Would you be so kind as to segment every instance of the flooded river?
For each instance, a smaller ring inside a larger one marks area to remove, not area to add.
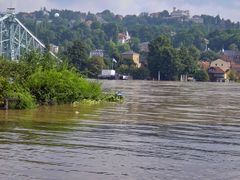
[[[120,104],[83,105],[76,107],[70,105],[43,107],[34,110],[18,111],[0,111],[0,179],[28,179],[73,180],[77,179],[92,180],[108,180],[121,179],[125,180],[176,179],[184,180],[205,179],[240,179],[240,84],[216,83],[191,83],[169,82],[135,81],[103,81],[103,88],[108,89],[119,90],[123,92],[126,98],[125,102]]]

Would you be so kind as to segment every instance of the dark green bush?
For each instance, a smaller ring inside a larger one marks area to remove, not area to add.
[[[200,81],[204,82],[209,81],[209,76],[206,70],[202,69],[198,70],[197,70],[194,75],[194,78],[197,80],[195,81]]]
[[[57,71],[55,68],[51,70],[40,70],[30,76],[27,84],[30,91],[36,98],[37,102],[41,103],[41,104],[45,103],[50,104],[61,103],[65,103],[77,101],[83,99],[96,99],[102,94],[101,90],[100,85],[94,82],[90,82],[83,78],[76,72],[68,70]]]
[[[24,91],[20,90],[22,91],[15,91],[9,92],[8,97],[9,95],[9,108],[12,109],[30,109],[36,107],[36,103],[35,103],[34,99],[29,92],[22,90]]]

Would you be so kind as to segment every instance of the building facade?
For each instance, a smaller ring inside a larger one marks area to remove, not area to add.
[[[140,58],[140,54],[137,53],[133,51],[129,51],[122,53],[123,60],[124,59],[129,59],[133,60],[133,61],[136,65],[137,68],[140,68],[141,67]]]
[[[221,59],[217,59],[217,60],[211,62],[210,67],[219,67],[220,68],[225,72],[228,70],[230,70],[231,66],[230,62],[227,62]]]
[[[186,19],[190,18],[190,11],[188,10],[180,10],[175,8],[177,7],[174,7],[173,10],[172,14],[171,12],[171,17],[174,18],[188,18]]]

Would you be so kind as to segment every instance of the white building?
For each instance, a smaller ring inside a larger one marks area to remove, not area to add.
[[[180,10],[175,8],[177,7],[174,7],[173,10],[172,14],[171,12],[171,17],[174,18],[190,18],[190,11],[188,10]]]
[[[126,33],[119,33],[118,36],[118,42],[122,44],[124,44],[130,41],[131,37],[128,32],[127,30]]]
[[[90,52],[90,58],[95,57],[104,57],[104,50],[100,49],[97,49]]]

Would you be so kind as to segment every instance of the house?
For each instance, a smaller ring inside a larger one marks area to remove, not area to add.
[[[137,53],[133,51],[129,51],[125,52],[121,54],[124,60],[125,59],[129,59],[133,60],[133,61],[136,65],[137,68],[140,68],[141,67],[140,58],[140,54]]]
[[[227,76],[227,72],[226,72],[219,67],[210,67],[208,70],[209,77],[210,81],[215,82],[224,82],[226,81],[228,77]]]
[[[128,43],[129,42],[131,38],[127,30],[126,33],[119,33],[118,36],[118,42],[122,44]]]
[[[210,67],[219,67],[225,72],[231,68],[231,66],[230,62],[227,62],[221,59],[217,59],[217,60],[211,62]]]
[[[210,81],[217,82],[225,82],[228,78],[228,74],[230,70],[231,66],[231,63],[229,62],[227,62],[221,59],[217,59],[217,60],[211,62],[210,66],[208,70],[208,74],[209,74]]]

